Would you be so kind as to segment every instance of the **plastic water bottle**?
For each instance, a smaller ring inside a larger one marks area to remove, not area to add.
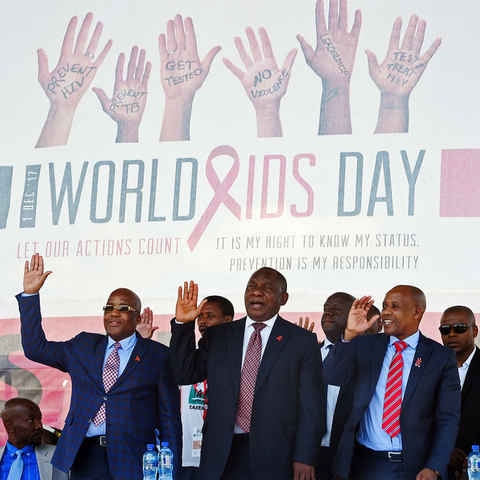
[[[158,456],[155,450],[155,444],[147,444],[147,450],[143,456],[143,480],[157,480],[158,462]]]
[[[472,445],[472,451],[468,457],[468,480],[480,480],[480,458],[479,445]]]
[[[173,480],[173,452],[168,448],[169,442],[162,442],[160,451],[158,456],[159,460],[159,480]]]

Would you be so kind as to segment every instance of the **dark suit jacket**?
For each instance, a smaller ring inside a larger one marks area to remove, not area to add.
[[[324,429],[325,399],[321,370],[321,360],[315,335],[278,317],[271,332],[259,369],[256,384],[250,432],[250,464],[253,477],[259,480],[291,480],[293,476],[292,462],[297,461],[314,466]],[[204,426],[200,468],[201,479],[218,480],[223,473],[231,447],[239,392],[245,319],[208,328],[199,343],[199,348],[195,349],[194,322],[179,325],[172,319],[172,338],[171,343],[172,365],[177,382],[181,384],[197,383],[208,378],[209,393],[208,408]]]
[[[476,445],[480,444],[480,415],[477,413],[480,405],[480,349],[475,346],[475,353],[467,372],[461,395],[462,401],[460,422],[456,446],[462,449],[468,455],[472,449],[472,445]],[[455,478],[453,472],[449,470],[450,478]]]
[[[108,393],[103,390],[102,368],[108,336],[83,332],[67,342],[51,342],[46,340],[41,324],[39,295],[24,297],[17,295],[20,309],[22,342],[26,357],[68,373],[72,381],[72,393],[70,409],[65,421],[65,425],[52,461],[53,465],[63,471],[68,471],[71,467],[91,421],[104,401],[106,405],[107,419],[106,432],[108,461],[112,475],[115,479],[130,480],[142,478],[142,457],[148,443],[155,443],[155,428],[159,429],[161,440],[169,442],[174,455],[175,473],[179,474],[181,466],[181,423],[179,409],[179,391],[172,374],[167,347],[137,335],[137,341],[125,370]]]
[[[457,435],[460,412],[460,390],[458,372],[454,352],[427,338],[420,334],[402,405],[402,409],[400,418],[404,466],[407,479],[414,479],[423,468],[429,468],[437,471],[445,478],[447,466]],[[339,476],[348,478],[354,451],[356,430],[374,394],[390,337],[384,333],[374,335],[360,336],[351,342],[338,341],[324,363],[324,378],[327,383],[343,385],[351,379],[355,379],[355,390],[352,410],[344,430],[332,469]],[[415,364],[420,359],[419,366]]]
[[[339,393],[335,409],[330,440],[330,445],[327,450],[323,449],[320,455],[320,459],[317,464],[316,475],[317,480],[324,479],[330,479],[332,475],[330,471],[333,460],[337,451],[340,440],[343,433],[344,426],[350,415],[353,401],[354,386],[354,382],[351,381],[341,387]],[[324,343],[322,341],[319,345],[320,353]]]

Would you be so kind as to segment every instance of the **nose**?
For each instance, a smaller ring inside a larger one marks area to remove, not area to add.
[[[454,337],[458,336],[457,335],[454,330],[455,329],[451,328],[450,329],[448,336],[451,337],[453,336]]]
[[[43,429],[43,425],[41,420],[40,419],[36,419],[38,420],[35,420],[35,428],[38,429]]]

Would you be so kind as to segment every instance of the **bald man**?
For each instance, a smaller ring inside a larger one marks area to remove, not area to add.
[[[43,430],[41,413],[38,405],[26,398],[15,398],[7,401],[2,411],[2,420],[8,436],[7,444],[0,448],[0,480],[7,479],[11,470],[17,468],[14,463],[19,461],[22,465],[18,467],[22,479],[37,480],[68,480],[68,474],[60,471],[51,465],[51,459],[56,447],[49,445],[41,445]],[[19,454],[21,459],[17,460]],[[20,449],[21,453],[17,454]]]
[[[24,292],[17,296],[20,310],[22,342],[26,357],[68,373],[72,381],[72,393],[70,409],[52,463],[56,467],[65,472],[71,469],[73,480],[129,480],[142,478],[142,457],[148,443],[155,444],[155,429],[159,430],[161,442],[168,441],[174,454],[174,479],[178,480],[181,466],[181,448],[182,436],[178,388],[173,378],[167,346],[141,337],[135,330],[140,318],[141,303],[139,297],[131,290],[120,288],[111,293],[105,306],[103,319],[106,335],[83,332],[66,342],[51,342],[46,340],[41,323],[39,292],[50,272],[44,272],[43,258],[36,253],[30,263],[26,262],[24,277]]]
[[[398,285],[387,293],[382,305],[382,318],[385,334],[361,335],[377,320],[376,316],[367,318],[373,300],[366,296],[353,303],[343,336],[336,344],[324,364],[324,378],[327,383],[340,385],[355,380],[353,408],[344,429],[332,470],[338,476],[352,480],[433,480],[439,477],[446,478],[447,465],[455,444],[460,414],[460,384],[454,355],[452,351],[425,337],[419,332],[419,325],[426,308],[425,294],[414,286]]]

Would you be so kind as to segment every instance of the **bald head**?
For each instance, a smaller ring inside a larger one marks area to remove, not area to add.
[[[400,341],[416,333],[426,308],[426,301],[424,293],[417,287],[406,285],[399,285],[388,291],[382,305],[382,319],[385,333],[397,337]]]
[[[2,419],[5,423],[6,418],[8,420],[19,408],[30,409],[39,409],[38,405],[34,402],[30,400],[25,398],[18,397],[8,400],[5,404],[2,410]]]
[[[111,297],[116,296],[120,296],[129,300],[129,305],[139,312],[140,312],[141,308],[141,301],[137,294],[131,290],[126,288],[118,288],[111,293],[107,302],[107,303],[111,303],[110,302]]]
[[[409,297],[411,302],[415,307],[419,307],[422,311],[422,316],[426,309],[426,299],[425,295],[423,291],[417,287],[408,285],[398,285],[391,289],[387,294],[395,291],[400,292],[404,295]]]
[[[140,320],[141,302],[138,296],[131,290],[124,288],[119,288],[112,292],[108,299],[107,304],[113,306],[113,310],[104,311],[104,325],[106,333],[117,343],[135,333],[137,324]],[[119,311],[117,307],[125,305],[131,307],[128,311]]]
[[[6,402],[2,412],[2,420],[8,435],[9,442],[15,447],[20,449],[30,444],[35,444],[37,445],[41,443],[43,426],[41,420],[41,413],[38,405],[30,400],[23,398],[15,398]]]
[[[458,306],[453,306],[446,309],[442,314],[442,318],[449,315],[457,315],[455,316],[461,315],[463,320],[468,324],[475,325],[476,323],[475,316],[472,310],[466,306],[456,305]]]

